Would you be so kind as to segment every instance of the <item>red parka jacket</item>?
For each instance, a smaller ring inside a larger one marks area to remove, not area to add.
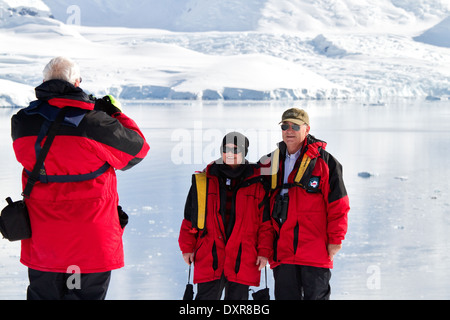
[[[285,142],[280,142],[277,150],[260,160],[263,174],[272,179],[272,189],[270,199],[272,217],[277,197],[283,188],[288,188],[288,202],[287,219],[281,223],[279,219],[272,219],[274,228],[276,232],[274,244],[274,253],[270,263],[271,269],[281,264],[293,264],[327,268],[332,268],[333,264],[328,255],[327,244],[340,244],[345,237],[347,230],[347,215],[350,208],[349,201],[343,180],[342,166],[332,155],[325,151],[326,143],[308,135],[303,146],[302,151],[288,179],[288,185],[283,185],[286,148]],[[275,175],[270,175],[271,165],[276,165]],[[276,160],[273,156],[278,153]]]
[[[34,186],[30,198],[26,200],[31,221],[32,237],[22,241],[21,262],[32,269],[51,272],[67,272],[69,266],[78,266],[81,273],[103,272],[119,268],[124,265],[124,259],[122,239],[123,230],[120,225],[118,215],[118,196],[115,169],[125,170],[140,162],[147,154],[149,147],[144,137],[135,122],[122,113],[117,113],[112,117],[101,111],[94,111],[94,102],[80,89],[62,80],[51,80],[45,82],[36,89],[37,101],[32,102],[29,107],[21,110],[13,116],[11,125],[14,151],[17,159],[24,167],[22,181],[24,186],[34,166],[38,152],[45,141],[46,132],[44,124],[48,120],[53,120],[61,107],[71,106],[48,153],[41,178]]]
[[[273,243],[273,234],[265,189],[257,165],[247,164],[241,180],[234,190],[231,205],[231,227],[226,228],[224,223],[226,203],[226,193],[224,183],[219,176],[218,164],[212,163],[206,169],[207,184],[206,217],[203,229],[195,228],[200,224],[198,220],[199,194],[195,182],[195,174],[193,178],[193,183],[186,202],[184,218],[180,229],[179,242],[180,249],[184,253],[194,253],[194,283],[201,283],[220,279],[223,273],[228,281],[253,286],[259,286],[260,280],[260,272],[256,264],[257,256],[270,257]]]

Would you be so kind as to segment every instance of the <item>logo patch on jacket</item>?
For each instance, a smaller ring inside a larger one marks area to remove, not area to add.
[[[317,192],[319,188],[320,184],[320,177],[311,177],[308,183],[308,191],[315,192]]]

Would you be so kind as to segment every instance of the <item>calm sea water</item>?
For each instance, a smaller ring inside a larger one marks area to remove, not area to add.
[[[327,149],[343,164],[345,182],[350,199],[349,230],[341,251],[336,258],[331,282],[333,299],[450,299],[450,279],[447,275],[450,264],[450,254],[446,239],[450,224],[449,176],[450,102],[403,101],[372,105],[356,102],[236,102],[230,103],[206,102],[141,102],[125,103],[125,112],[139,124],[151,147],[148,157],[139,165],[126,172],[118,172],[120,202],[131,218],[124,235],[126,266],[114,272],[107,299],[181,299],[187,280],[187,268],[178,249],[178,234],[183,214],[184,204],[193,172],[202,169],[211,161],[217,158],[222,137],[228,132],[235,130],[246,134],[250,140],[249,160],[254,161],[273,150],[282,136],[278,124],[284,110],[293,106],[307,109],[311,119],[311,134],[328,143]],[[27,280],[27,269],[19,263],[20,244],[0,240],[0,299],[25,299]],[[0,109],[0,145],[2,152],[0,159],[0,200],[10,196],[18,198],[20,194],[20,167],[16,162],[12,149],[10,134],[10,118],[18,109]],[[269,271],[269,287],[273,290],[272,272]]]

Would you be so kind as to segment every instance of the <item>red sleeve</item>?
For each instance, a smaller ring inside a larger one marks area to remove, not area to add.
[[[327,162],[329,171],[327,189],[324,195],[327,206],[327,228],[328,244],[340,244],[345,238],[348,226],[348,213],[350,209],[349,200],[343,180],[343,169],[341,164],[333,157],[330,154]]]
[[[274,231],[270,215],[270,202],[268,197],[264,191],[262,191],[262,205],[260,211],[261,223],[258,230],[258,243],[257,248],[258,252],[258,256],[269,258],[272,256],[273,252]]]
[[[327,226],[328,244],[340,244],[345,238],[347,232],[348,222],[349,200],[348,196],[344,196],[344,197],[340,199],[328,204]]]
[[[139,128],[135,122],[135,121],[130,118],[123,113],[117,113],[113,115],[113,118],[117,119],[124,127],[132,130],[138,133],[141,137],[145,139],[144,136]]]
[[[135,122],[135,121],[130,118],[123,113],[118,113],[113,116],[122,124],[122,126],[126,128],[134,131],[139,134],[144,141],[143,140],[143,145],[140,153],[135,156],[139,158],[143,159],[147,154],[150,148],[143,134]]]
[[[273,246],[274,232],[272,224],[273,223],[269,220],[262,223],[261,224],[258,231],[258,244],[257,248],[258,252],[258,256],[267,257],[265,258],[270,258],[273,253]]]
[[[124,114],[117,114],[116,117],[111,117],[102,112],[97,112],[92,114],[91,125],[87,126],[86,130],[88,130],[87,136],[90,138],[92,146],[97,154],[103,161],[107,161],[113,167],[120,170],[127,170],[142,161],[147,154],[150,148],[145,138],[135,122]]]
[[[180,230],[179,239],[178,239],[180,250],[184,253],[193,253],[196,245],[197,239],[197,234],[192,232],[192,225],[190,221],[186,219],[183,219]]]

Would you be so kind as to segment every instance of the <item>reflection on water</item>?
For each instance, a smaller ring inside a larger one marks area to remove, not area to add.
[[[311,134],[329,143],[327,149],[344,165],[344,176],[350,199],[349,230],[342,250],[336,258],[332,279],[332,299],[448,299],[450,281],[446,275],[450,262],[450,253],[446,249],[445,238],[450,222],[450,206],[448,180],[450,170],[448,166],[450,134],[450,102],[404,102],[373,106],[352,102],[256,102],[210,103],[190,102],[177,102],[125,103],[125,112],[137,122],[146,136],[151,147],[149,155],[141,164],[126,172],[118,172],[120,202],[131,218],[124,235],[126,268],[114,271],[108,299],[181,299],[187,279],[187,268],[181,257],[177,241],[186,197],[193,172],[204,168],[207,163],[218,157],[221,138],[229,131],[238,130],[250,138],[249,161],[255,161],[274,149],[281,136],[278,124],[284,109],[293,106],[305,108],[311,116]],[[24,299],[27,285],[26,268],[19,263],[19,244],[0,241],[0,299]],[[9,129],[9,118],[16,110],[0,109],[0,145],[4,151],[0,161],[1,176],[0,197],[9,196],[19,188],[20,169],[12,152]],[[273,278],[269,275],[269,286],[273,289]],[[366,172],[366,178],[359,176],[360,172]]]

